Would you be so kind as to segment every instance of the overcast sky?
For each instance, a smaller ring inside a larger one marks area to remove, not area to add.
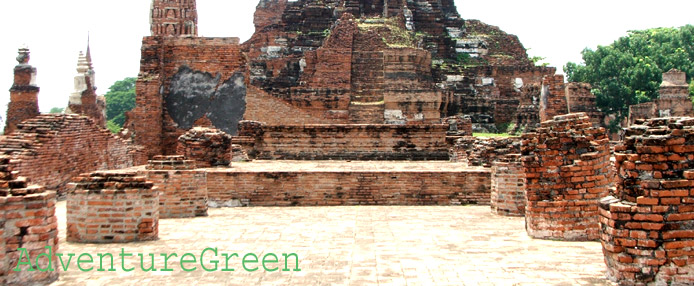
[[[136,77],[139,70],[140,49],[142,37],[149,35],[149,16],[150,0],[129,0],[107,1],[81,0],[32,0],[12,1],[0,1],[0,27],[5,27],[3,39],[0,45],[0,114],[4,118],[9,95],[18,47],[25,43],[31,50],[31,64],[38,69],[38,84],[41,89],[39,100],[41,112],[46,112],[53,107],[65,107],[73,87],[73,81],[79,52],[86,50],[87,34],[91,33],[91,48],[99,94],[105,93],[114,82],[129,76]],[[693,23],[694,0],[632,1],[587,0],[579,1],[533,0],[522,1],[502,0],[455,0],[459,13],[466,19],[479,19],[518,36],[531,55],[544,56],[552,66],[560,68],[568,61],[581,61],[580,52],[587,47],[593,49],[599,45],[608,45],[631,30],[659,27],[676,27]],[[257,1],[245,1],[197,0],[198,7],[200,36],[216,37],[233,36],[245,41],[255,32],[252,20]]]

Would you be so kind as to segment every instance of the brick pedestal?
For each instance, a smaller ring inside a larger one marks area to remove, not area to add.
[[[535,238],[573,240],[598,240],[598,199],[607,195],[611,176],[609,141],[603,128],[593,128],[589,117],[584,113],[555,116],[554,120],[543,122],[537,133],[528,133],[523,135],[522,146],[522,160],[527,180],[527,189],[526,228],[529,235]]]
[[[616,165],[618,170],[617,186],[613,191],[613,196],[604,198],[600,204],[600,225],[601,237],[609,279],[622,285],[694,285],[694,198],[694,128],[694,118],[667,118],[639,122],[627,129],[623,143],[615,148]]]
[[[160,218],[187,218],[201,216],[207,216],[207,179],[206,172],[199,170],[195,170],[195,162],[191,160],[184,160],[183,156],[156,156],[149,163],[147,170],[143,172],[148,181],[153,183],[155,187],[159,189],[160,195],[159,200]]]
[[[210,128],[195,127],[183,135],[179,137],[177,151],[178,155],[182,155],[187,159],[194,160],[197,166],[201,168],[220,166],[229,166],[231,161],[231,135],[227,134],[222,131],[216,129]]]
[[[526,197],[525,190],[525,176],[522,164],[518,161],[512,161],[510,162],[494,162],[492,169],[491,186],[491,204],[492,212],[499,215],[510,216],[525,216]]]
[[[159,192],[157,188],[153,188],[153,184],[146,181],[145,177],[138,177],[136,172],[122,171],[109,171],[85,174],[75,179],[75,188],[67,193],[67,240],[71,242],[92,243],[116,243],[154,240],[158,239],[159,201]]]

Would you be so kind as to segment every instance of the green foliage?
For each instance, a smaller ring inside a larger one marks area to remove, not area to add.
[[[50,109],[49,113],[52,114],[59,114],[63,113],[63,112],[65,108],[56,107],[52,107],[54,108]]]
[[[111,120],[107,121],[107,129],[113,133],[119,133],[121,130],[122,128],[123,127],[118,125]]]
[[[135,86],[136,78],[127,78],[123,80],[118,81],[111,86],[108,93],[105,94],[106,104],[107,128],[113,132],[119,132],[125,122],[125,112],[132,110],[135,106]]]
[[[570,81],[592,83],[599,107],[605,114],[615,114],[618,122],[628,115],[628,106],[657,99],[662,78],[662,74],[674,68],[684,71],[690,80],[694,74],[694,26],[688,25],[680,28],[658,28],[639,31],[630,31],[628,36],[620,38],[608,46],[599,46],[596,50],[586,49],[581,53],[585,64],[567,63],[564,69]]]
[[[471,57],[469,54],[465,53],[458,53],[457,56],[457,62],[460,63],[465,63],[469,61]]]

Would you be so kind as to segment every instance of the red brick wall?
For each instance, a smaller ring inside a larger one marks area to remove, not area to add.
[[[490,170],[480,170],[460,172],[398,172],[394,171],[370,172],[357,171],[353,172],[241,172],[219,169],[208,169],[208,193],[210,202],[217,204],[239,204],[253,206],[319,206],[342,205],[442,205],[475,204],[488,205],[490,201]]]
[[[492,163],[510,154],[520,154],[520,137],[498,138],[490,138],[466,136],[456,140],[456,141],[450,151],[452,158],[467,158],[468,162],[470,166],[479,166],[488,168],[492,168]]]
[[[649,120],[642,125],[634,125],[626,130],[625,139],[615,150],[616,164],[618,172],[616,189],[612,190],[612,196],[604,198],[600,204],[600,231],[605,259],[608,269],[608,278],[622,285],[685,285],[692,285],[694,281],[693,261],[694,233],[694,167],[694,145],[690,145],[694,134],[694,118],[668,118]]]
[[[429,125],[291,125],[256,125],[255,131],[249,131],[242,126],[250,123],[244,121],[240,124],[241,136],[255,137],[255,142],[251,156],[261,159],[322,160],[448,160],[448,148],[446,141],[447,124]]]
[[[520,162],[493,162],[491,178],[491,204],[492,212],[499,215],[510,216],[525,216],[526,197],[525,190],[525,177],[524,170]]]
[[[594,128],[585,112],[554,117],[551,121],[543,122],[537,133],[525,133],[522,138],[522,160],[526,176],[527,203],[526,212],[526,228],[529,235],[535,238],[574,240],[598,240],[598,200],[606,195],[612,182],[609,141],[605,134],[604,128]]]
[[[140,74],[136,87],[137,91],[136,108],[128,114],[128,120],[125,127],[135,139],[136,143],[145,147],[148,157],[156,155],[171,155],[176,154],[177,138],[187,131],[178,127],[168,114],[165,108],[165,95],[169,93],[172,79],[181,67],[185,66],[196,72],[201,72],[219,76],[220,83],[228,80],[236,73],[245,67],[245,60],[241,53],[238,38],[165,37],[145,37],[143,41]]]
[[[143,153],[141,148],[115,136],[107,130],[95,125],[91,119],[84,116],[74,115],[51,115],[45,114],[19,124],[17,129],[12,135],[0,137],[0,150],[15,159],[11,164],[14,170],[22,176],[30,178],[33,182],[62,194],[67,188],[66,184],[74,177],[85,172],[108,169],[118,169],[130,167],[146,163]]]
[[[137,177],[137,172],[121,171],[103,171],[84,175],[75,179],[75,188],[69,191],[67,197],[67,241],[82,243],[117,243],[154,240],[158,239],[159,201],[159,192],[151,182],[146,182],[145,177]]]
[[[58,222],[55,213],[56,193],[52,191],[46,191],[44,187],[36,185],[29,185],[26,178],[22,178],[12,173],[11,157],[2,155],[0,160],[0,282],[4,285],[12,286],[27,285],[47,285],[57,280],[59,273],[55,271],[44,272],[38,271],[29,272],[27,266],[20,267],[23,271],[12,271],[18,264],[20,257],[19,247],[25,248],[32,259],[32,266],[37,267],[35,260],[40,254],[48,254],[47,245],[52,248],[51,258],[53,262],[57,261],[55,254],[59,251],[58,244]],[[45,270],[48,266],[48,259],[40,259],[38,266]],[[26,262],[28,257],[24,256],[21,261]]]
[[[154,160],[149,161],[147,169],[139,172],[140,175],[146,177],[147,181],[153,183],[160,193],[159,200],[159,214],[161,219],[172,218],[189,218],[201,216],[207,216],[207,190],[206,173],[202,170],[195,170],[195,162],[191,160],[184,160],[182,156],[155,156]]]

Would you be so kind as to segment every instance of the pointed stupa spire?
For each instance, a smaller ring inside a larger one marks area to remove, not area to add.
[[[88,41],[87,46],[86,53],[85,57],[88,64],[89,70],[91,71],[93,70],[91,53],[90,48],[90,34],[88,31]]]

